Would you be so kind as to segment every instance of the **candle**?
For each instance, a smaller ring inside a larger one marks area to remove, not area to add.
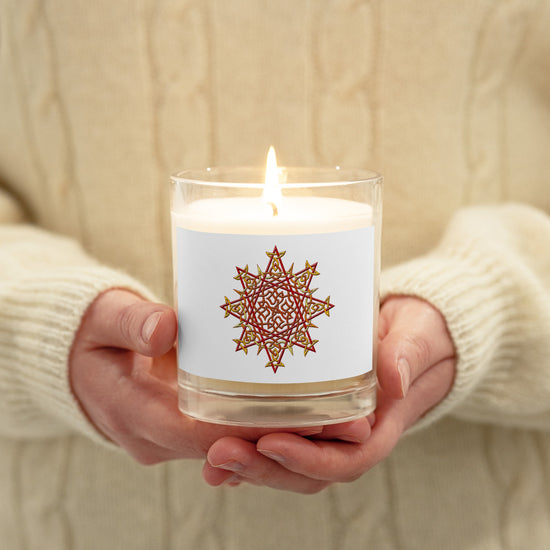
[[[172,215],[174,262],[179,329],[178,348],[178,371],[180,408],[187,414],[203,420],[235,425],[302,426],[340,422],[366,415],[374,408],[376,386],[375,365],[381,178],[373,172],[333,169],[277,168],[274,152],[270,152],[265,178],[252,168],[210,169],[198,172],[182,172],[172,177]]]

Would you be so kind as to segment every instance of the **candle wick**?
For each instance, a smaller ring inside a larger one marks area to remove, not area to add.
[[[278,210],[276,205],[272,202],[268,202],[268,203],[272,208],[274,217],[278,215]]]

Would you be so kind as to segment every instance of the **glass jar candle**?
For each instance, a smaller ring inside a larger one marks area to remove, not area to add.
[[[172,217],[175,294],[178,317],[178,378],[180,411],[203,421],[242,426],[291,427],[321,425],[347,421],[370,414],[376,403],[376,357],[382,178],[372,171],[334,168],[278,168],[272,164],[266,175],[261,168],[217,168],[180,172],[172,176]]]

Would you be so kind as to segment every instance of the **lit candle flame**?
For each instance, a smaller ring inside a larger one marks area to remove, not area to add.
[[[271,146],[268,153],[267,160],[264,189],[262,197],[264,202],[273,208],[273,216],[278,216],[280,206],[282,199],[282,195],[279,180],[279,170],[277,164],[276,155],[273,146]]]

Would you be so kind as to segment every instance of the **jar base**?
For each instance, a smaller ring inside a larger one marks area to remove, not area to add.
[[[294,427],[326,425],[346,422],[366,416],[374,410],[376,405],[376,377],[373,376],[369,383],[332,392],[306,395],[280,395],[272,396],[231,393],[200,389],[179,382],[179,408],[186,415],[202,421],[227,425],[253,427]]]

